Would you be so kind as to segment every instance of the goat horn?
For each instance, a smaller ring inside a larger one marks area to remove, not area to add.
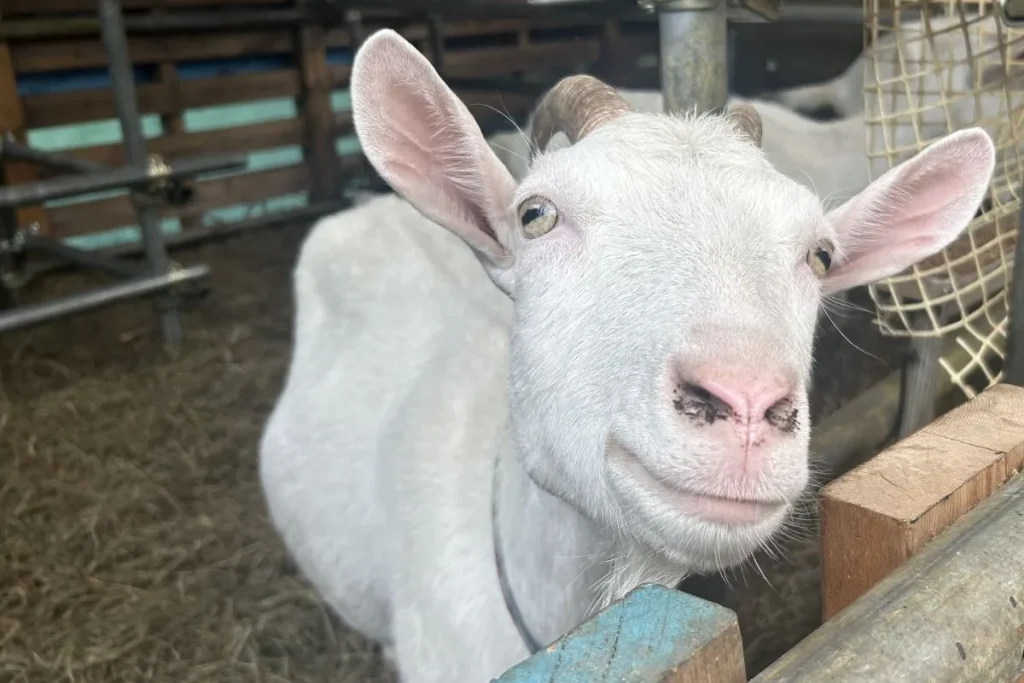
[[[729,106],[726,112],[726,116],[737,126],[742,133],[752,141],[755,146],[760,147],[762,138],[762,121],[757,111],[752,105],[745,103],[737,103]]]
[[[589,75],[574,75],[562,79],[545,94],[536,108],[531,127],[534,150],[543,150],[557,132],[563,132],[573,145],[596,128],[633,109],[612,87]]]

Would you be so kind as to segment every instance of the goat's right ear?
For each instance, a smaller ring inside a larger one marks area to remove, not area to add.
[[[351,75],[352,110],[356,132],[367,159],[392,188],[423,214],[459,236],[501,272],[511,263],[508,209],[517,184],[487,144],[476,121],[459,98],[445,84],[429,61],[397,32],[383,28],[367,39],[354,58]],[[487,268],[494,278],[494,268]]]
[[[828,214],[836,230],[841,258],[825,276],[823,292],[827,294],[877,281],[896,274],[945,248],[969,225],[988,189],[995,163],[995,148],[989,135],[982,128],[972,128],[953,133],[935,142],[912,158],[887,171],[860,193]]]

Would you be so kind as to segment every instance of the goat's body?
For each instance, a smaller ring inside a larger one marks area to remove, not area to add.
[[[507,420],[507,344],[513,304],[493,286],[469,248],[394,195],[387,195],[319,223],[309,234],[295,271],[296,318],[294,351],[287,383],[267,426],[261,447],[261,475],[272,518],[299,567],[335,611],[353,628],[389,646],[405,681],[478,682],[496,675],[527,655],[500,593],[492,543],[492,479]],[[506,479],[514,523],[509,523],[508,544],[526,532],[525,544],[543,545],[548,533],[559,549],[509,552],[510,572],[525,613],[553,637],[574,625],[590,602],[588,583],[571,595],[566,589],[588,560],[571,549],[584,538],[564,538],[567,531],[587,524],[577,512],[533,487],[515,468]],[[539,584],[515,581],[524,563],[560,558],[569,555],[559,568],[548,567]],[[532,509],[541,527],[527,523]]]

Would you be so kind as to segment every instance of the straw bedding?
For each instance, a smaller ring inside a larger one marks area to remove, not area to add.
[[[211,294],[185,312],[187,346],[174,358],[160,348],[149,303],[136,302],[0,337],[0,683],[55,681],[96,682],[342,682],[394,680],[371,643],[350,632],[329,613],[291,565],[268,523],[257,476],[256,448],[263,423],[279,391],[287,364],[291,331],[290,275],[303,226],[257,234],[176,254],[183,263],[205,261],[214,268]],[[816,409],[826,412],[888,371],[893,365],[855,350],[832,331],[823,339]],[[38,285],[38,296],[76,289],[95,279],[77,275],[55,276]],[[878,354],[884,342],[865,325],[844,325],[853,342]]]

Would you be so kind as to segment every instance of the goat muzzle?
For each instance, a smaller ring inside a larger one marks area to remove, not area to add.
[[[574,75],[562,79],[545,94],[536,108],[531,128],[532,138],[532,148],[536,151],[543,150],[555,134],[562,131],[573,145],[596,128],[634,109],[611,87],[590,75]]]

